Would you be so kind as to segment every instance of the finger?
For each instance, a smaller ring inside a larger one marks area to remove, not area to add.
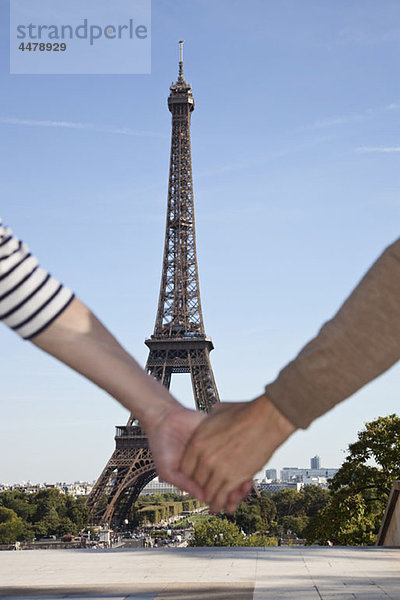
[[[238,505],[247,495],[253,484],[253,481],[249,481],[244,483],[236,489],[231,492],[228,497],[227,504],[225,508],[226,512],[232,513],[237,509]]]
[[[202,456],[201,460],[198,461],[197,466],[191,477],[202,489],[205,492],[205,488],[207,483],[210,479],[212,475],[213,470],[212,461],[212,456]],[[206,492],[203,496],[206,497]]]
[[[228,481],[223,481],[214,497],[211,501],[210,506],[212,511],[221,512],[225,508],[228,503],[228,498],[229,494],[232,490],[232,483]]]
[[[199,449],[193,444],[193,437],[187,445],[179,466],[179,471],[188,477],[191,478],[198,466],[200,455]]]
[[[211,504],[216,496],[222,484],[225,480],[222,474],[216,469],[211,473],[207,482],[203,488],[204,497],[209,504]]]
[[[243,483],[241,488],[244,494],[246,497],[252,488],[254,484],[255,485],[253,480],[249,480]]]
[[[232,402],[220,402],[212,406],[211,410],[211,414],[216,415],[214,414],[225,412],[225,411],[234,408],[232,407],[237,407],[238,403]]]
[[[211,472],[208,480],[203,488],[203,491],[206,502],[207,502],[211,505],[213,500],[221,486],[221,482],[223,478],[221,474],[216,470]]]
[[[205,500],[203,491],[201,487],[194,481],[181,473],[175,472],[170,476],[171,483],[180,489],[187,491],[190,495],[195,497],[202,501]]]

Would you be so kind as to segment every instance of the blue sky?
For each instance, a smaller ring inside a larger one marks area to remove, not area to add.
[[[47,268],[74,289],[144,366],[148,352],[143,340],[151,334],[154,325],[161,270],[169,157],[170,115],[165,101],[177,74],[178,40],[185,39],[185,75],[192,84],[196,107],[191,123],[199,271],[206,331],[215,341],[212,362],[221,397],[228,400],[253,399],[334,312],[379,253],[398,236],[400,213],[400,89],[400,3],[396,0],[313,1],[283,0],[152,0],[152,75],[9,76],[8,2],[0,0],[0,163],[1,217],[25,240]],[[1,369],[0,482],[95,479],[114,449],[114,425],[125,423],[128,413],[99,389],[3,328]],[[346,448],[365,421],[397,411],[400,385],[400,369],[396,367],[293,438],[270,460],[270,467],[307,466],[310,455],[321,454],[323,466],[339,466]],[[194,406],[187,379],[175,375],[172,391],[188,406]]]

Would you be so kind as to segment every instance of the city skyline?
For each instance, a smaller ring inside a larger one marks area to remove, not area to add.
[[[1,168],[2,216],[53,274],[72,287],[144,366],[147,354],[144,340],[152,331],[160,279],[168,174],[170,117],[166,104],[169,86],[177,74],[177,40],[185,39],[185,72],[197,100],[192,126],[193,173],[200,282],[205,323],[215,345],[211,361],[222,400],[254,399],[335,311],[380,252],[397,236],[400,212],[399,193],[399,35],[393,24],[400,18],[400,5],[390,0],[376,11],[376,3],[362,0],[321,5],[318,1],[266,3],[259,0],[243,5],[222,0],[215,4],[205,0],[162,2],[153,1],[153,64],[150,76],[9,76],[8,71],[8,6],[0,2],[0,78],[4,92],[0,98]],[[0,425],[1,480],[95,479],[114,449],[113,426],[126,423],[128,413],[99,389],[3,328],[2,387],[2,421]],[[269,463],[278,470],[294,461],[305,464],[318,447],[328,466],[339,466],[364,422],[397,411],[400,371],[397,366],[302,432],[297,432]],[[189,379],[173,379],[172,392],[183,402],[193,408]]]

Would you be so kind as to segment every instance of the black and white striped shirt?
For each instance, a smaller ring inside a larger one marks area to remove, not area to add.
[[[3,224],[0,218],[0,319],[24,339],[29,339],[41,332],[61,314],[74,298],[73,292],[53,278],[46,270],[39,266],[37,259],[31,255],[27,246],[13,235],[11,230]]]

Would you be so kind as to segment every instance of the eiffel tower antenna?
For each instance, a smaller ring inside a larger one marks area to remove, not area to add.
[[[184,80],[183,65],[183,47],[184,41],[182,40],[179,41],[180,50],[179,69],[178,81],[182,81]]]
[[[158,306],[153,334],[145,342],[150,351],[145,368],[148,373],[169,389],[173,374],[189,373],[191,377],[195,406],[199,410],[208,412],[219,399],[209,356],[213,348],[212,340],[206,336],[201,306],[197,260],[191,150],[190,126],[194,103],[191,86],[185,81],[183,73],[183,41],[180,41],[179,72],[177,81],[171,85],[168,100],[168,107],[172,115],[172,130],[166,224],[163,264]],[[116,428],[116,449],[96,483],[87,502],[92,512],[93,521],[100,523],[120,523],[129,516],[132,507],[144,486],[157,475],[146,436],[132,413],[127,424]]]

